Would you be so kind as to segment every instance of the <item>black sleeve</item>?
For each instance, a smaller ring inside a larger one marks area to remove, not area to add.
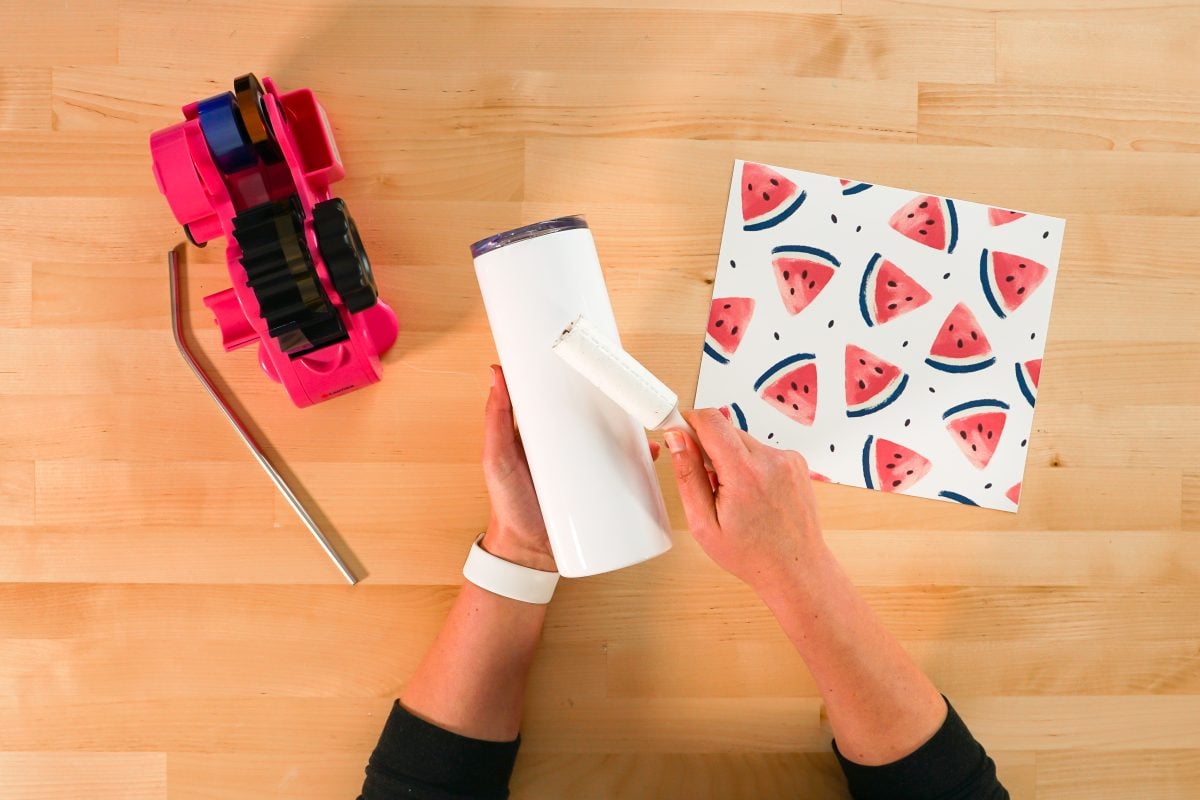
[[[492,742],[461,736],[416,717],[396,701],[366,769],[366,777],[359,800],[393,800],[397,798],[413,798],[419,800],[503,800],[509,796],[508,786],[521,737],[509,742]]]
[[[911,754],[893,763],[879,766],[863,766],[847,760],[834,745],[834,751],[847,779],[852,797],[856,800],[1008,800],[1009,794],[998,781],[994,763],[971,734],[962,720],[947,700],[947,718],[937,733],[927,742]]]

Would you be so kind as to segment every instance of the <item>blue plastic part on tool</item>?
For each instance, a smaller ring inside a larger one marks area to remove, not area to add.
[[[224,174],[231,174],[256,164],[257,160],[250,141],[241,121],[233,93],[228,92],[199,102],[197,106],[197,115],[205,140],[217,166]]]

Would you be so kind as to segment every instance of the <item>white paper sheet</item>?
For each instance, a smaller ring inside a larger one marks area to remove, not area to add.
[[[1009,511],[1017,509],[1065,224],[1061,219],[817,174],[736,161],[695,405],[727,407],[734,421],[761,441],[803,453],[817,479]]]

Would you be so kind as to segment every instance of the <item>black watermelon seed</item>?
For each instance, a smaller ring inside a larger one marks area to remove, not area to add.
[[[831,319],[828,323],[827,326],[828,328],[832,328],[834,325],[834,320]]]
[[[837,219],[836,214],[831,214],[831,221],[835,224],[837,223]]]
[[[1032,340],[1035,339],[1036,335],[1036,332],[1032,332],[1030,336],[1031,341]]]
[[[778,394],[776,398],[778,402],[783,403],[784,401],[784,397],[782,394]]]
[[[1023,447],[1025,447],[1027,443],[1027,439],[1023,439],[1021,442],[1020,446]]]
[[[793,402],[792,407],[794,410],[798,410],[798,404],[794,403]]]
[[[782,274],[783,274],[783,276],[784,280],[788,280],[790,277],[790,271],[788,270],[784,270]]]
[[[907,470],[906,474],[908,475],[912,475],[914,472],[914,470],[913,470],[909,469],[911,470]]]
[[[859,381],[858,379],[858,385],[860,390],[865,389],[866,385],[864,380],[860,379]]]
[[[874,366],[874,371],[878,374],[883,374],[883,371],[881,367],[876,366],[875,368]]]
[[[736,268],[736,263],[735,261],[731,259],[729,263],[731,268]]]
[[[861,232],[862,226],[860,225],[859,224],[856,228],[856,232]]]
[[[981,433],[983,432],[983,428],[981,423],[977,423],[977,431]]]
[[[1025,287],[1023,286],[1018,288],[1016,293],[1019,295],[1023,294],[1025,291]]]
[[[898,480],[893,480],[892,485],[893,487],[897,487],[901,484],[901,480],[896,479]]]
[[[720,327],[724,324],[724,320],[718,319],[715,323],[715,327]]]
[[[965,430],[960,430],[960,437],[965,440],[967,438],[967,434]]]
[[[764,201],[768,201],[770,200],[770,196],[768,192],[764,191],[763,193],[762,191],[762,197]]]
[[[1014,276],[1010,275],[1009,275],[1005,277],[1005,282],[1011,282],[1015,280]]]
[[[734,325],[731,329],[730,333],[732,334],[730,335],[736,335],[738,331],[739,327],[739,326]]]
[[[906,419],[904,423],[904,426],[907,427],[910,425],[911,421],[911,419]]]
[[[929,386],[929,391],[930,393],[934,393],[936,392],[935,388],[931,386],[930,388]]]
[[[978,336],[976,331],[972,331],[971,333],[971,337],[973,340],[977,340]]]
[[[987,438],[992,440],[993,436],[993,431],[989,430],[987,433]]]
[[[909,213],[907,216],[907,218],[914,218],[915,214],[913,213]]]
[[[795,289],[794,287],[790,287],[789,290],[789,294],[791,295],[795,295]]]
[[[779,186],[779,183],[777,179],[771,177],[770,182],[773,186]]]
[[[907,347],[909,342],[907,341],[909,340],[904,340],[902,344],[902,347]]]
[[[859,360],[859,364],[864,366],[867,364],[866,363],[864,359],[860,358]]]
[[[926,208],[928,205],[927,201],[924,201],[920,203],[918,207],[922,209]]]
[[[768,434],[767,438],[772,440],[774,435],[772,431],[771,433]]]
[[[896,303],[891,303],[886,307],[890,310],[894,310],[898,307]]]
[[[993,484],[990,482],[986,484],[985,484],[984,488],[987,489],[988,489],[992,488]]]
[[[811,289],[815,287],[815,280],[809,282],[808,287],[809,288]]]
[[[835,452],[835,446],[834,444],[830,444],[829,448],[831,453],[834,452]]]
[[[913,297],[911,296],[906,296],[905,299],[906,302],[911,302],[913,301]]]
[[[808,277],[808,272],[807,270],[803,270],[801,274],[801,278],[803,279],[807,279]]]
[[[774,339],[778,341],[780,339],[780,335],[778,332],[774,332]]]
[[[895,469],[896,464],[892,463],[890,463],[886,465],[887,470],[888,469]]]
[[[902,455],[899,453],[895,453],[893,457],[898,460],[902,458]]]
[[[973,452],[977,451],[977,445],[972,443],[971,448]]]
[[[919,229],[918,232],[921,235],[926,235],[927,231],[923,229]]]
[[[959,338],[958,340],[957,338],[957,347],[961,349],[962,348],[964,344],[963,339]]]
[[[1048,238],[1049,234],[1049,231],[1047,231],[1043,233],[1043,237],[1041,238],[1045,239]]]
[[[753,185],[749,183],[747,185],[747,190],[749,191],[753,191]]]
[[[950,277],[950,273],[948,272],[943,275],[943,279],[949,279]]]
[[[791,382],[791,387],[793,391],[794,391],[798,390],[798,386],[796,382]]]
[[[802,390],[805,394],[809,393],[809,387],[807,384],[803,386]]]
[[[727,304],[724,304],[723,308],[727,310],[731,308],[731,304],[725,303]]]
[[[950,323],[947,329],[949,332],[953,332],[954,328],[954,323]]]
[[[887,286],[892,287],[894,287],[893,288],[897,286],[896,282],[891,280],[887,282]]]

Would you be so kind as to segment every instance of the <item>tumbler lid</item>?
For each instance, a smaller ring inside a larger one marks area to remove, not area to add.
[[[535,223],[493,235],[471,245],[472,258],[477,258],[485,254],[512,244],[545,235],[562,231],[589,228],[583,215],[571,215]]]

